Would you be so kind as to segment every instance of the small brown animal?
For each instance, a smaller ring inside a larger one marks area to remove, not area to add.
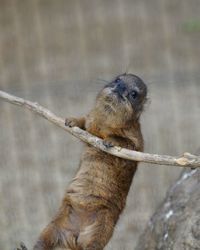
[[[79,170],[66,191],[62,204],[58,212],[52,221],[43,231],[33,250],[48,250],[60,247],[70,250],[102,250],[108,242],[112,235],[114,228],[125,205],[128,192],[138,163],[113,156],[95,148],[89,145],[85,145],[80,164]],[[147,88],[143,81],[135,75],[131,74],[123,74],[118,76],[101,90],[97,97],[94,107],[88,115],[79,119],[72,118],[66,120],[66,126],[77,126],[103,139],[106,146],[118,145],[129,149],[143,151],[143,138],[141,132],[139,120],[146,98],[147,92]]]

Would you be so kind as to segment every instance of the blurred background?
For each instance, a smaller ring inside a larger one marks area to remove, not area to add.
[[[93,105],[96,93],[102,88],[103,84],[99,79],[109,80],[125,71],[139,75],[148,84],[150,100],[142,117],[142,128],[145,140],[145,152],[178,155],[186,151],[193,153],[200,147],[200,72],[200,4],[198,0],[119,0],[113,1],[101,0],[0,0],[0,89],[15,95],[38,102],[62,117],[77,116],[87,113]],[[77,139],[41,118],[27,111],[0,100],[0,249],[7,250],[12,249],[22,240],[30,249],[43,228],[51,219],[57,210],[68,184],[76,172],[83,144]],[[169,187],[179,176],[181,169],[176,167],[154,166],[147,164],[140,164],[129,194],[126,208],[117,226],[113,237],[106,249],[133,250],[140,235],[149,219],[164,198]]]

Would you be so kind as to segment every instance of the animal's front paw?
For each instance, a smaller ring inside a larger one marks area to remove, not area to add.
[[[76,118],[66,118],[65,121],[65,125],[70,127],[79,126],[79,123]]]
[[[20,245],[21,246],[14,249],[15,250],[28,250],[26,246],[25,246],[23,242],[21,242]]]
[[[103,144],[106,148],[110,148],[115,146],[114,145],[113,142],[112,142],[108,140],[103,140]]]

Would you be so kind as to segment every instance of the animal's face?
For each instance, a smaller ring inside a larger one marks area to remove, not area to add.
[[[140,78],[135,75],[131,74],[123,74],[118,76],[104,87],[97,97],[97,105],[103,105],[104,111],[110,115],[114,116],[118,116],[126,120],[131,120],[138,119],[143,109],[143,106],[146,100],[147,92],[147,88],[144,82]]]

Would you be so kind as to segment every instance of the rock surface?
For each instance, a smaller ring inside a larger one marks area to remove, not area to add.
[[[200,249],[200,169],[196,170],[184,171],[181,176],[177,181],[170,189],[164,202],[158,210],[154,215],[150,221],[145,231],[141,236],[136,250],[196,250]]]

